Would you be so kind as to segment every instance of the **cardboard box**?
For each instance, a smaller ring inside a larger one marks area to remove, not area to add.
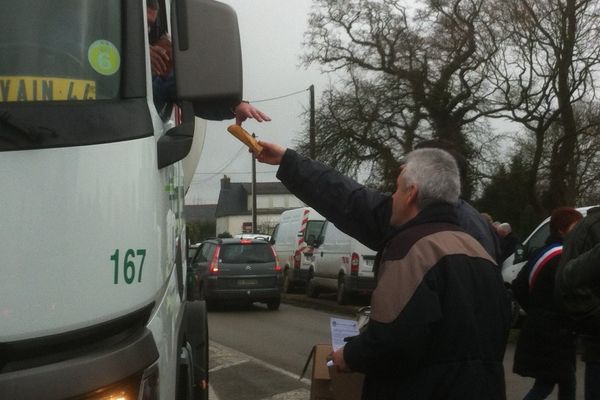
[[[312,368],[310,398],[312,400],[360,400],[361,398],[364,375],[360,373],[348,373],[338,372],[335,367],[327,367],[327,359],[332,351],[331,345],[325,344],[317,344],[313,348],[306,363],[305,370],[312,357]]]

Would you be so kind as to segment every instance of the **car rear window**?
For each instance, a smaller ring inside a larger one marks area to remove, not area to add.
[[[234,244],[223,244],[220,253],[220,258],[223,263],[260,263],[273,262],[275,261],[274,256],[269,244],[265,243],[265,244],[258,243],[244,244],[232,243]]]

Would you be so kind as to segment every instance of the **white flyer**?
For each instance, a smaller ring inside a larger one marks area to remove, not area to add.
[[[349,337],[355,336],[359,334],[357,322],[358,321],[354,320],[344,319],[331,317],[330,320],[331,335],[331,339],[333,351],[335,351],[344,346],[345,344],[344,338]]]

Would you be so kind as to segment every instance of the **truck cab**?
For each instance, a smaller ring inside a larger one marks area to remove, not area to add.
[[[50,2],[27,0],[12,2],[2,0],[0,44],[0,183],[4,189],[0,201],[0,274],[0,399],[195,399],[208,397],[208,337],[204,302],[186,299],[186,235],[183,214],[184,196],[193,175],[203,143],[205,123],[196,117],[229,109],[242,99],[241,51],[235,11],[223,4],[208,0],[159,0],[161,23],[172,41],[173,67],[168,111],[160,114],[155,103],[150,59],[146,2],[142,0],[57,0]]]

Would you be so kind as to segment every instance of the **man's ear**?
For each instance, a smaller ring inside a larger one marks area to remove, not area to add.
[[[415,205],[417,201],[418,189],[415,185],[411,185],[408,189],[407,199],[407,203],[413,205]]]

